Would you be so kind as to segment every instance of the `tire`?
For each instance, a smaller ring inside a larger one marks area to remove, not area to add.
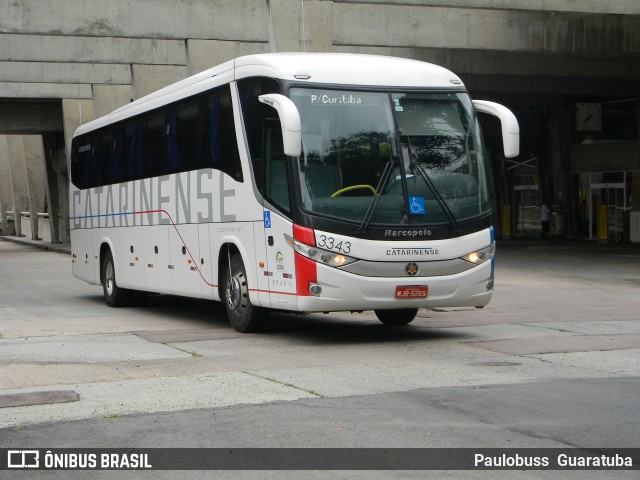
[[[417,314],[418,310],[417,308],[413,309],[405,309],[383,310],[375,310],[374,312],[378,319],[386,326],[403,326],[407,325],[413,321]]]
[[[249,298],[249,288],[245,268],[242,259],[238,253],[231,258],[229,267],[223,270],[222,274],[223,296],[228,318],[232,327],[238,332],[245,333],[258,331],[262,329],[269,313],[266,309],[252,305]]]
[[[103,258],[102,267],[102,283],[105,301],[109,307],[121,307],[126,306],[130,303],[132,292],[129,290],[118,287],[116,280],[114,263],[112,254],[110,250],[108,250]]]

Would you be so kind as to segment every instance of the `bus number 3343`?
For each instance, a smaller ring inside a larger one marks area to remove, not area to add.
[[[324,248],[346,254],[349,254],[351,251],[351,242],[346,242],[340,241],[336,243],[336,240],[332,237],[328,237],[325,235],[320,235],[318,241],[318,247]]]

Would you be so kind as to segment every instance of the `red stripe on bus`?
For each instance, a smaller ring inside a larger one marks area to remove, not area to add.
[[[313,229],[293,224],[293,229],[294,239],[299,241],[307,245],[311,246],[315,246],[315,235]]]
[[[317,283],[317,266],[315,262],[303,256],[297,252],[294,252],[295,262],[296,289],[299,296],[310,296],[309,287],[309,283]],[[310,246],[315,246],[315,234],[313,229],[293,224],[293,229],[294,239]]]
[[[317,283],[317,273],[316,262],[313,261],[303,256],[297,252],[294,252],[295,260],[296,282],[297,295],[302,296],[311,296],[309,289],[309,283]]]

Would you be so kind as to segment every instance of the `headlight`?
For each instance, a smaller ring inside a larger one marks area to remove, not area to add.
[[[284,236],[287,243],[296,251],[302,255],[314,261],[333,267],[340,267],[354,262],[358,259],[336,252],[333,252],[316,247],[307,245],[296,240],[285,234]]]
[[[476,264],[480,264],[491,259],[495,255],[496,245],[494,241],[489,246],[484,248],[477,251],[472,252],[460,258],[472,263]]]

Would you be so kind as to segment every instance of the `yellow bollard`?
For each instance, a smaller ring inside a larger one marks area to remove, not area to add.
[[[597,230],[598,234],[597,238],[599,243],[607,243],[608,239],[608,205],[598,205]]]

